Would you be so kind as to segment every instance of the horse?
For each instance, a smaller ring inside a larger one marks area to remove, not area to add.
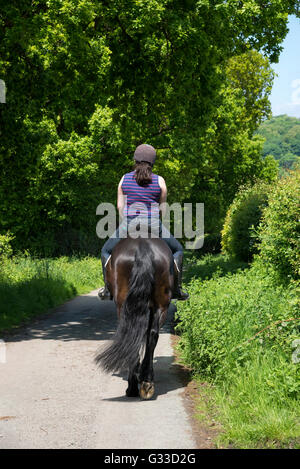
[[[155,391],[154,381],[153,360],[154,351],[159,337],[159,330],[165,321],[169,305],[171,301],[174,282],[173,254],[167,244],[161,238],[132,238],[128,237],[120,241],[114,248],[106,268],[106,275],[108,287],[117,306],[118,326],[111,345],[96,354],[95,362],[107,372],[119,372],[128,368],[128,387],[125,394],[129,397],[135,397],[139,396],[144,400],[152,399]],[[143,359],[139,358],[144,352]]]

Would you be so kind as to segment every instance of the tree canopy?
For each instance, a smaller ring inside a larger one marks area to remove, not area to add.
[[[287,29],[287,15],[296,12],[298,1],[276,0],[272,1],[146,0],[113,0],[109,1],[87,0],[14,0],[2,3],[0,13],[0,74],[7,87],[6,104],[0,106],[0,231],[11,229],[20,247],[49,244],[49,252],[66,235],[74,247],[73,233],[80,245],[95,230],[95,207],[102,201],[114,201],[116,185],[124,171],[130,167],[134,148],[138,143],[149,142],[159,149],[162,160],[158,167],[169,174],[172,185],[171,195],[182,200],[191,196],[195,179],[211,173],[218,175],[223,168],[220,138],[226,139],[226,120],[231,133],[238,131],[243,150],[235,143],[233,153],[237,166],[231,165],[236,174],[241,170],[246,178],[251,168],[261,164],[256,162],[258,140],[249,143],[251,133],[268,109],[262,96],[268,94],[269,72],[258,85],[259,92],[242,82],[239,67],[235,66],[234,58],[258,49],[272,61],[277,61]],[[244,124],[238,116],[242,102],[252,110],[252,117]],[[229,66],[232,95],[227,91]],[[219,149],[214,156],[213,145],[217,137]],[[236,189],[238,178],[230,186],[230,193]],[[216,128],[223,130],[211,140]],[[253,96],[261,105],[253,105]],[[205,161],[214,161],[211,169]],[[251,69],[251,54],[247,61]],[[235,121],[228,120],[230,112]],[[248,93],[241,97],[241,90]]]
[[[292,117],[285,115],[280,115],[267,120],[261,124],[256,133],[264,138],[265,140],[263,147],[263,154],[266,158],[267,155],[273,155],[282,169],[291,169],[300,163],[300,118]]]

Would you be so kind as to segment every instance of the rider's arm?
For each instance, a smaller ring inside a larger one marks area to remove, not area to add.
[[[167,198],[167,189],[165,181],[160,175],[159,177],[159,185],[161,189],[160,202],[160,209],[162,216],[164,216],[166,211],[166,206],[165,206]]]
[[[125,196],[122,189],[122,185],[124,177],[125,176],[123,176],[120,181],[118,186],[117,199],[117,206],[119,213],[120,217],[123,218],[123,212],[125,204]]]

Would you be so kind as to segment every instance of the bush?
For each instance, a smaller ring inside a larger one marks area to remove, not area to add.
[[[11,242],[14,238],[14,236],[12,236],[9,232],[5,235],[1,235],[0,233],[0,257],[9,257],[12,255],[13,251],[12,247],[11,246]]]
[[[222,251],[237,259],[247,262],[251,261],[254,255],[258,251],[257,246],[258,239],[255,231],[261,220],[263,208],[268,204],[268,195],[271,189],[270,185],[263,181],[259,181],[252,186],[245,186],[240,189],[228,210],[222,232]]]
[[[263,270],[261,266],[257,261],[249,270],[233,269],[234,273],[226,272],[225,268],[217,268],[212,277],[204,281],[196,277],[191,280],[188,288],[190,296],[189,301],[179,305],[181,339],[183,346],[183,354],[188,364],[197,372],[208,378],[222,380],[232,373],[252,357],[253,346],[256,354],[260,349],[263,356],[269,347],[276,346],[281,351],[285,351],[290,361],[292,338],[297,339],[300,334],[293,335],[298,324],[292,321],[285,324],[285,320],[299,316],[296,311],[297,305],[294,288],[290,290],[281,285],[275,285]],[[254,341],[246,341],[261,330],[265,331],[257,336]],[[285,327],[281,328],[282,324],[276,322],[282,320]],[[274,327],[268,327],[275,322]],[[259,339],[264,339],[262,344]]]
[[[216,254],[221,252],[221,237],[220,233],[206,233],[204,239],[204,244],[201,250],[199,250],[199,254],[202,255],[208,253]]]
[[[262,221],[258,229],[258,237],[261,244],[259,248],[261,259],[275,271],[281,280],[299,280],[300,276],[300,201],[300,169],[289,172],[288,175],[280,180],[275,187],[269,199],[268,207],[265,208]]]
[[[214,416],[223,427],[223,431],[220,437],[224,444],[232,444],[239,448],[248,447],[273,447],[294,445],[299,442],[300,430],[298,422],[300,386],[300,365],[297,359],[293,361],[293,345],[299,337],[299,314],[297,302],[297,292],[292,283],[289,287],[275,283],[259,260],[253,263],[250,269],[238,270],[232,263],[227,261],[233,272],[218,266],[226,263],[226,256],[214,256],[217,269],[210,279],[205,280],[192,276],[189,286],[190,299],[178,305],[178,318],[180,322],[177,328],[180,334],[179,348],[185,364],[189,366],[201,383],[206,382],[212,384],[210,392],[216,412]],[[207,256],[207,261],[211,266],[211,257]]]

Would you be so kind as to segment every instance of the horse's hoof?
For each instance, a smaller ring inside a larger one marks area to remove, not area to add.
[[[141,399],[146,400],[148,400],[152,398],[154,394],[155,389],[154,384],[153,382],[142,382],[140,386],[140,391],[139,391]]]

